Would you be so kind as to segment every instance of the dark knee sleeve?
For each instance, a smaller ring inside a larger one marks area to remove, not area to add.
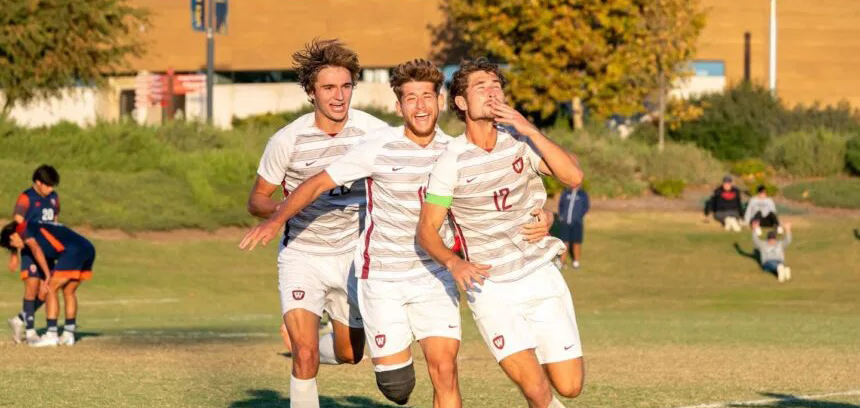
[[[413,364],[409,364],[408,366],[390,371],[376,372],[376,379],[378,387],[385,397],[391,401],[399,405],[403,405],[407,403],[410,396],[415,386],[415,373]]]

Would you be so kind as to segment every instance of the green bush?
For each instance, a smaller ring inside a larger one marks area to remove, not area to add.
[[[735,175],[742,177],[758,177],[770,175],[771,172],[766,163],[762,160],[758,158],[752,158],[738,161],[731,164],[730,172]]]
[[[783,195],[789,198],[800,201],[807,201],[819,206],[860,209],[860,179],[852,178],[854,179],[833,179],[803,182],[790,185],[783,190]]]
[[[855,174],[860,175],[860,133],[857,133],[853,138],[849,139],[846,145],[846,151],[845,160],[848,168]]]
[[[830,176],[838,174],[845,168],[846,144],[848,137],[843,134],[819,128],[808,131],[797,131],[788,133],[774,140],[768,148],[765,154],[766,159],[776,167],[791,175],[803,177],[818,176]]]
[[[651,145],[642,158],[642,172],[647,180],[682,180],[688,185],[700,185],[713,183],[721,178],[725,172],[723,164],[717,160],[707,151],[690,144],[683,144],[668,142],[660,153],[656,147]]]
[[[672,198],[678,198],[682,197],[686,184],[683,180],[673,179],[669,179],[667,180],[658,180],[651,183],[652,190],[659,195]]]

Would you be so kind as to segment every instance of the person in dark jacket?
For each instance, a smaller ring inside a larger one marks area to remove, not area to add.
[[[737,232],[741,231],[741,224],[740,220],[743,219],[743,214],[741,200],[741,193],[739,189],[733,185],[733,181],[731,176],[727,175],[723,179],[721,186],[714,190],[712,197],[706,202],[705,211],[705,216],[712,214],[715,219],[724,225],[725,229]]]
[[[573,257],[573,266],[576,270],[580,267],[581,251],[581,246],[583,241],[584,229],[584,218],[590,207],[589,198],[586,192],[580,187],[575,189],[566,188],[560,197],[558,214],[561,225],[560,234],[560,239],[565,242],[566,249],[562,256],[562,262],[565,262],[570,253]]]

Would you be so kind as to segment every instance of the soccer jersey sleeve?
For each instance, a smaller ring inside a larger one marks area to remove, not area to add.
[[[347,153],[330,164],[325,170],[337,185],[344,185],[350,182],[366,177],[370,177],[373,171],[373,165],[380,149],[382,145],[378,140],[370,140],[358,144],[352,147]]]
[[[527,138],[522,139],[526,146],[526,154],[528,158],[530,168],[539,175],[545,175],[540,169],[540,164],[543,160],[542,156],[535,146],[532,144],[531,140]]]
[[[26,217],[26,214],[29,208],[30,202],[29,198],[26,193],[21,193],[18,197],[13,212],[13,218],[17,215],[22,217]]]
[[[275,134],[269,141],[261,158],[257,172],[266,181],[271,184],[280,185],[284,179],[289,164],[293,149],[293,139],[284,134],[282,130]]]
[[[440,156],[430,175],[425,202],[434,204],[449,208],[453,200],[454,190],[458,180],[457,153],[449,149]]]

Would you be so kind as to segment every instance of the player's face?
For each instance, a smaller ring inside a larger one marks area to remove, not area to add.
[[[37,180],[34,184],[34,188],[38,194],[42,196],[46,196],[53,192],[54,191],[54,187],[53,186],[49,186]]]
[[[435,129],[440,109],[441,100],[438,93],[436,92],[434,84],[430,82],[409,82],[402,85],[402,95],[396,105],[397,113],[404,118],[405,125],[408,130],[415,135],[420,136],[428,136],[432,134]]]
[[[491,108],[491,102],[504,102],[505,98],[501,83],[498,77],[494,73],[483,71],[479,71],[469,74],[466,91],[463,100],[464,107],[458,102],[461,109],[465,109],[467,115],[472,121],[481,120],[490,120],[494,119]]]
[[[335,122],[341,122],[346,120],[349,107],[354,86],[350,73],[346,68],[340,67],[325,67],[318,73],[312,96],[314,101],[315,109],[329,119]]]
[[[726,191],[731,190],[732,186],[732,183],[728,182],[724,182],[722,185],[723,189]]]

